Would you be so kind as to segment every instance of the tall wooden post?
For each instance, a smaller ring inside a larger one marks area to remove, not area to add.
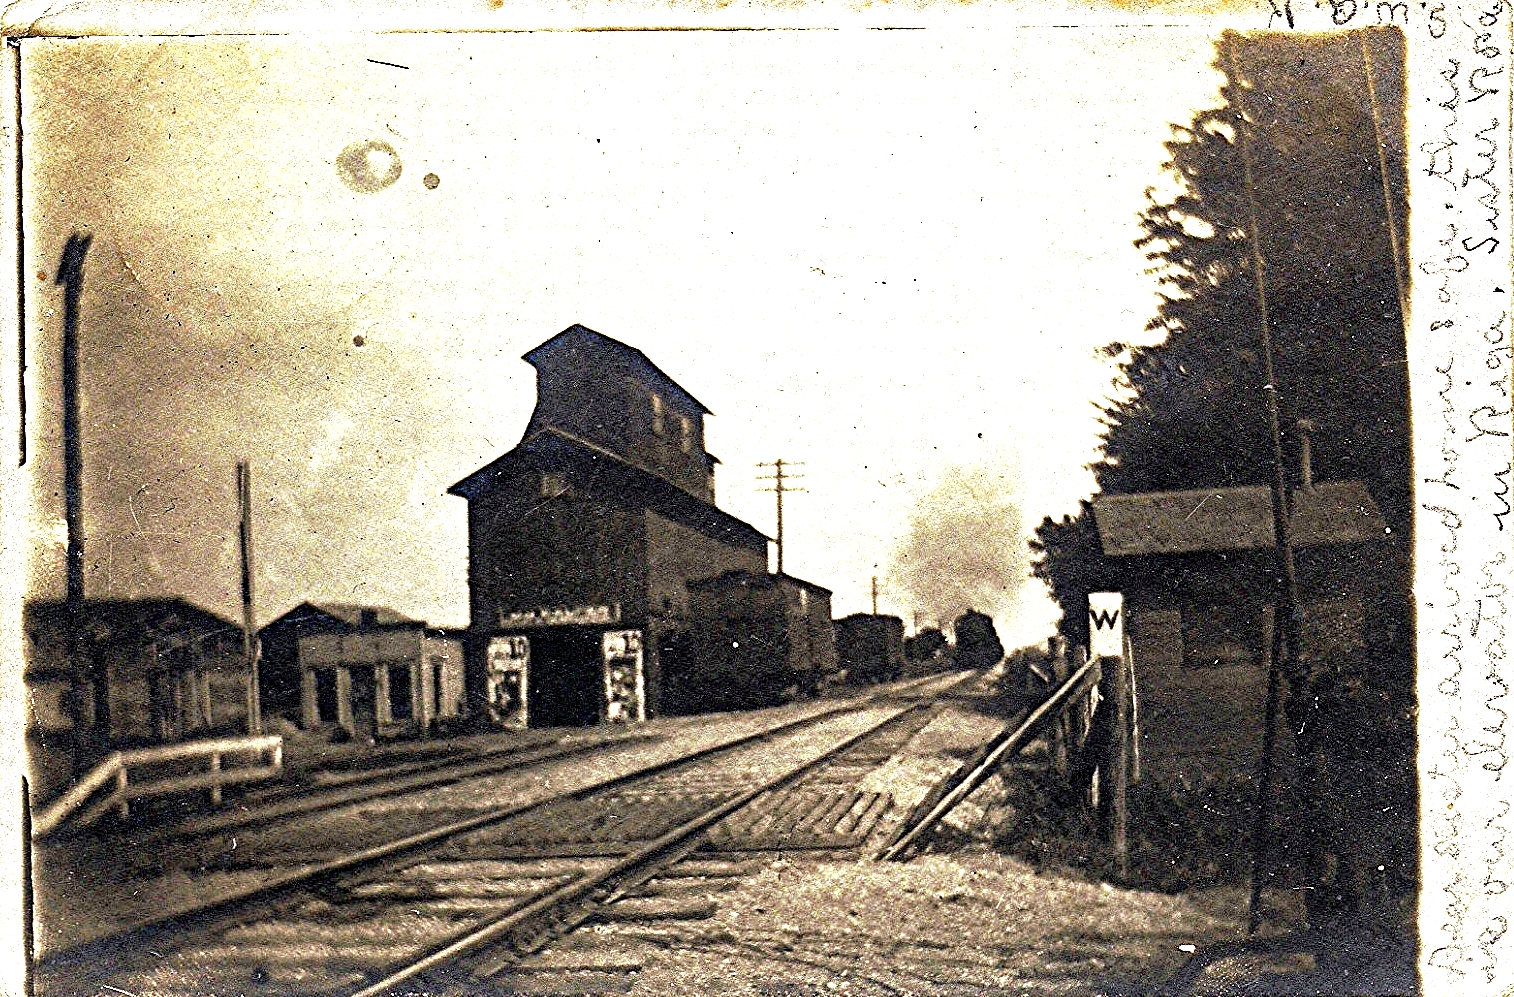
[[[1281,651],[1284,630],[1278,625],[1275,610],[1269,614],[1264,611],[1263,631],[1268,664],[1268,685],[1264,712],[1263,741],[1258,766],[1258,785],[1252,841],[1253,849],[1248,914],[1248,935],[1256,934],[1262,922],[1262,894],[1268,867],[1267,863],[1271,831],[1271,815],[1277,730],[1280,701],[1280,671],[1277,664]]]
[[[1259,335],[1263,365],[1264,391],[1272,460],[1272,505],[1277,573],[1277,608],[1274,626],[1280,631],[1269,667],[1267,721],[1269,727],[1276,715],[1282,678],[1287,678],[1291,684],[1299,681],[1298,664],[1301,622],[1296,568],[1291,530],[1289,500],[1283,454],[1279,396],[1280,386],[1274,366],[1274,346],[1270,328],[1261,233],[1253,180],[1247,109],[1240,105],[1240,96],[1245,92],[1234,55],[1234,35],[1227,32],[1222,41],[1227,73],[1237,92],[1236,142],[1241,160],[1253,271],[1257,292]],[[1259,840],[1253,844],[1253,885],[1249,923],[1253,933],[1260,920],[1260,892],[1255,883],[1261,879],[1265,844]],[[1274,744],[1268,742],[1262,761],[1263,771],[1258,787],[1270,789]],[[1260,833],[1268,827],[1270,799],[1259,798],[1257,826]],[[1318,787],[1303,787],[1305,795],[1319,792]],[[1393,215],[1390,205],[1388,217],[1391,227]]]
[[[29,780],[24,774],[21,778],[21,838],[20,847],[22,858],[21,878],[22,908],[22,935],[24,964],[23,989],[24,997],[33,997],[35,990],[35,906],[33,856],[33,821]]]
[[[67,239],[54,282],[64,288],[61,388],[63,408],[64,509],[67,534],[65,612],[65,640],[71,684],[71,717],[74,735],[72,766],[76,775],[86,772],[101,740],[108,740],[110,728],[108,684],[99,673],[98,663],[87,652],[85,639],[84,570],[84,531],[82,513],[82,434],[80,404],[79,344],[79,302],[82,291],[84,261],[93,237],[75,233]],[[93,686],[93,732],[86,729],[84,721],[85,685]]]
[[[247,715],[248,733],[252,735],[262,734],[260,701],[257,635],[255,625],[253,579],[250,465],[245,459],[237,463],[237,475],[240,521],[239,529],[244,637],[244,656],[248,675],[247,698]]]
[[[1128,876],[1128,812],[1127,791],[1130,773],[1130,692],[1123,637],[1123,601],[1120,593],[1089,593],[1090,653],[1101,661],[1101,693],[1106,711],[1102,758],[1100,762],[1100,816],[1102,829],[1112,851],[1118,876],[1123,879]]]
[[[780,575],[784,574],[784,545],[785,541],[784,526],[783,497],[786,492],[806,491],[787,484],[791,480],[803,478],[804,474],[785,473],[785,467],[803,466],[803,462],[790,462],[780,458],[771,463],[759,463],[759,468],[772,467],[776,470],[773,477],[759,477],[758,481],[774,481],[774,487],[766,490],[776,493],[776,573]]]
[[[783,504],[784,479],[783,472],[783,462],[780,457],[775,463],[776,523],[776,573],[780,575],[784,574],[784,537]]]

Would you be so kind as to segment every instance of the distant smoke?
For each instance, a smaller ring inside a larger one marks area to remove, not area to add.
[[[922,620],[947,625],[969,607],[994,616],[1002,633],[1029,575],[1029,555],[1010,477],[1002,472],[981,467],[950,467],[938,485],[916,503],[907,537],[898,547],[889,574],[891,602],[900,607],[906,616],[919,611]]]

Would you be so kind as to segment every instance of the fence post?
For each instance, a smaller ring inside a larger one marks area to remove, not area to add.
[[[116,791],[118,798],[118,803],[117,807],[119,816],[123,819],[129,817],[128,788],[129,783],[127,767],[123,759],[119,764],[115,777]]]
[[[1069,699],[1050,721],[1047,732],[1049,766],[1054,774],[1065,778],[1069,773],[1069,752],[1072,747],[1069,743],[1072,734],[1071,717],[1076,708],[1073,701]],[[1069,676],[1065,641],[1059,637],[1053,637],[1049,642],[1049,670],[1051,674],[1051,689],[1059,689]]]
[[[1127,791],[1130,773],[1130,738],[1131,734],[1129,680],[1123,635],[1123,601],[1120,593],[1089,593],[1090,652],[1101,659],[1102,697],[1107,704],[1100,764],[1100,816],[1102,829],[1112,851],[1118,877],[1128,878],[1128,808]]]
[[[1142,781],[1142,765],[1139,692],[1137,682],[1136,665],[1130,638],[1125,636],[1122,643],[1127,677],[1128,722],[1129,784],[1134,785]]]
[[[1094,725],[1102,680],[1101,662],[1094,659],[1087,691],[1075,699],[1069,719],[1072,749],[1069,767],[1070,783],[1078,790],[1084,806],[1092,807],[1098,804],[1098,766],[1099,760],[1097,732]],[[1074,648],[1073,671],[1079,670],[1090,661],[1086,647],[1079,645]]]
[[[218,780],[210,788],[210,798],[213,806],[219,806],[222,801],[222,786]],[[211,773],[218,777],[221,769],[221,753],[213,752],[209,758],[209,768]]]

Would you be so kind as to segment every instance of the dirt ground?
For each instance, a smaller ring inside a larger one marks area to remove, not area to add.
[[[723,994],[798,997],[821,995],[1123,994],[1148,991],[1175,973],[1196,949],[1241,937],[1246,898],[1238,888],[1177,895],[1120,889],[1067,874],[1036,871],[1028,862],[970,843],[947,854],[925,854],[903,863],[796,855],[772,860],[761,873],[718,895],[718,908],[710,920],[654,928],[647,925],[599,928],[638,948],[643,963],[630,992],[640,995]],[[862,788],[894,795],[894,818],[879,830],[885,840],[892,824],[1008,720],[982,712],[980,704],[965,698],[945,710],[890,761],[867,777]],[[1000,781],[994,778],[948,817],[949,837],[959,840],[982,836],[993,824]]]
[[[1148,990],[1178,970],[1194,947],[1239,937],[1242,898],[1200,898],[1133,891],[1036,872],[1017,859],[985,851],[963,850],[950,855],[926,855],[904,864],[780,858],[721,898],[717,913],[707,921],[661,929],[622,929],[643,943],[660,941],[661,954],[647,961],[631,992],[642,995],[708,994],[763,995],[1121,994]]]

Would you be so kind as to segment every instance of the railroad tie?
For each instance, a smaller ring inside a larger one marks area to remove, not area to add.
[[[595,923],[635,923],[655,921],[680,921],[708,919],[716,913],[718,906],[715,900],[665,897],[628,897],[597,910],[591,919]]]
[[[829,805],[817,810],[813,818],[802,823],[799,830],[804,831],[822,832],[834,829],[836,825],[853,807],[860,798],[861,794],[851,790],[836,792]]]
[[[845,832],[859,842],[867,838],[890,809],[893,802],[891,794],[873,794],[873,799]]]
[[[658,874],[659,879],[697,878],[704,879],[713,879],[717,878],[736,879],[756,874],[763,867],[759,862],[736,862],[708,859],[686,859],[671,868]]]

